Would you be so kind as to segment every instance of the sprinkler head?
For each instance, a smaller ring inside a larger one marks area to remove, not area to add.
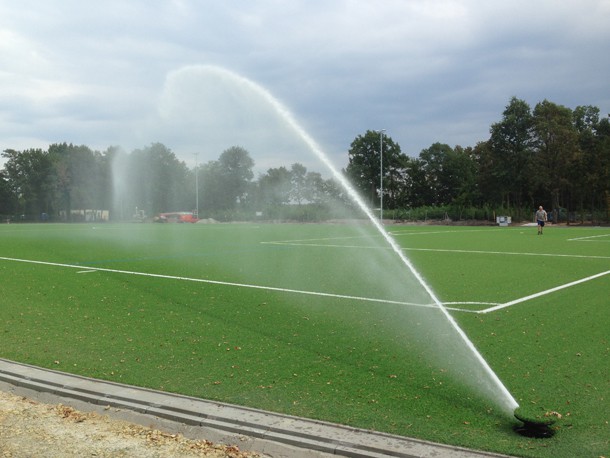
[[[514,426],[514,430],[519,434],[526,437],[537,438],[550,438],[555,434],[555,430],[550,426],[555,423],[555,419],[539,419],[526,416],[519,408],[514,411],[515,418],[523,423],[523,425]]]

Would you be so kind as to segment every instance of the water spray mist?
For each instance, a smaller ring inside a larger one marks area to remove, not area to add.
[[[313,139],[297,122],[292,115],[277,99],[261,86],[244,77],[219,67],[205,66],[200,69],[215,73],[224,79],[233,81],[246,87],[262,97],[278,114],[289,127],[296,133],[323,164],[329,169],[333,176],[343,187],[358,206],[366,215],[370,221],[415,278],[458,335],[484,370],[501,395],[503,407],[512,414],[519,405],[455,320],[441,302],[392,237],[384,229],[380,223],[355,190],[342,174],[338,171]]]

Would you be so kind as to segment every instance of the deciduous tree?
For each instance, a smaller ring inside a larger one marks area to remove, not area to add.
[[[502,205],[508,208],[512,206],[520,207],[524,197],[527,193],[529,164],[532,158],[533,132],[533,120],[530,107],[525,101],[512,97],[503,113],[503,117],[500,122],[492,124],[490,131],[491,135],[489,143],[492,162],[489,170],[497,187],[501,191],[503,199]]]
[[[572,111],[568,108],[545,100],[536,105],[533,115],[535,142],[535,164],[534,179],[538,189],[540,200],[550,199],[552,209],[557,212],[560,207],[560,198],[562,191],[568,191],[572,183],[570,179],[570,170],[580,159],[581,154],[578,142],[578,134],[572,120]]]
[[[383,143],[381,138],[382,132],[368,130],[364,135],[359,135],[351,144],[348,154],[348,164],[345,170],[346,175],[357,191],[373,205],[379,203],[381,195],[380,191],[381,183],[381,167],[383,166],[383,181],[396,176],[396,170],[401,169],[404,163],[399,145],[393,141],[391,137],[383,134]],[[388,187],[383,189],[384,194],[392,189],[392,180],[388,180]]]

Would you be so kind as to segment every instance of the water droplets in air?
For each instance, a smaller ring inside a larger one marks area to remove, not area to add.
[[[388,322],[388,326],[399,326],[408,331],[433,362],[440,367],[448,367],[454,377],[499,407],[504,413],[511,415],[518,405],[505,387],[397,243],[379,223],[371,211],[349,184],[321,148],[284,105],[262,86],[240,75],[216,66],[188,66],[172,72],[168,75],[158,103],[158,110],[143,127],[148,132],[154,131],[159,141],[201,154],[200,161],[215,160],[223,150],[232,146],[241,146],[250,152],[259,170],[299,163],[304,164],[308,169],[329,174],[342,185],[359,210],[367,216],[368,223],[361,233],[367,240],[367,248],[374,248],[358,260],[358,273],[351,267],[351,275],[359,276],[370,285],[370,289],[384,296],[395,315]],[[327,273],[332,277],[345,274],[341,270]],[[404,303],[399,310],[395,308],[398,303]]]

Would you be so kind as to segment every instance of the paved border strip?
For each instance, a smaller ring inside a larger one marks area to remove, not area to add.
[[[141,415],[130,421],[155,427],[168,421],[188,426],[191,434],[197,435],[214,433],[211,440],[232,444],[240,444],[240,448],[253,450],[263,453],[271,453],[275,457],[288,457],[295,458],[341,456],[356,458],[377,458],[386,457],[409,458],[441,458],[506,457],[496,454],[476,451],[387,434],[370,431],[232,405],[89,378],[0,359],[0,390],[12,385],[14,391],[51,394],[60,398],[62,402],[79,401],[104,408],[106,414],[111,415],[109,408],[124,409]]]

